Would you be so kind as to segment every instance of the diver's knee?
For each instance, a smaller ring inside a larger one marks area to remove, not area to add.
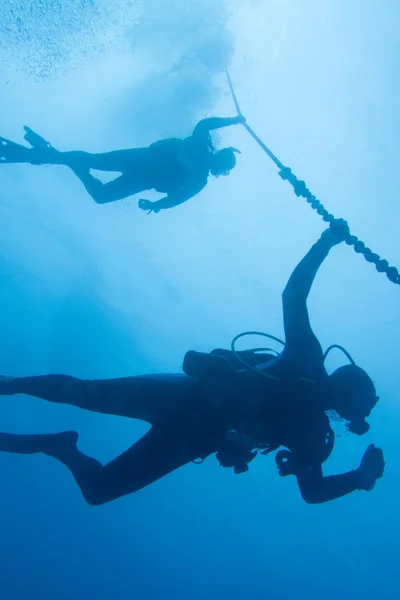
[[[129,493],[136,491],[136,489],[122,489],[118,486],[113,485],[113,482],[106,477],[103,480],[100,476],[88,484],[88,482],[83,490],[81,487],[83,497],[90,506],[100,506],[117,499]]]
[[[103,492],[101,486],[92,485],[85,488],[87,489],[82,490],[82,494],[86,502],[91,506],[99,506],[105,504],[111,500],[110,496]]]
[[[91,506],[100,506],[108,502],[108,500],[102,498],[95,495],[89,494],[84,493],[83,496],[87,503]]]
[[[104,201],[101,195],[102,194],[97,194],[91,193],[91,196],[93,200],[94,200],[96,204],[104,204]]]
[[[92,197],[95,202],[100,205],[108,203],[112,201],[113,200],[109,198],[104,195],[100,194],[95,194],[97,195],[92,194]]]
[[[110,194],[110,193],[106,186],[100,182],[96,182],[93,186],[91,184],[90,194],[94,201],[98,204],[105,204],[113,201],[114,199]]]

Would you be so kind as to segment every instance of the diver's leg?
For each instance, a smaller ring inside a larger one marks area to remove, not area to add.
[[[189,439],[185,440],[180,436],[169,435],[163,428],[153,428],[148,432],[130,448],[108,464],[103,466],[82,454],[76,447],[67,451],[63,450],[56,455],[52,454],[70,470],[88,503],[92,505],[100,505],[137,491],[159,479],[199,456]]]
[[[96,460],[82,453],[77,447],[73,432],[32,436],[5,434],[0,433],[0,450],[25,454],[29,454],[42,452],[57,459],[69,469],[87,502],[92,505],[100,505],[141,489],[194,459],[200,457],[195,444],[188,436],[177,435],[168,432],[168,426],[153,428],[128,450],[109,463],[103,466]],[[206,451],[203,444],[200,453],[203,457],[216,450],[209,445]],[[67,435],[71,436],[68,442]]]
[[[5,138],[0,137],[0,164],[13,163],[31,163],[32,154],[33,150],[22,145],[13,142]]]
[[[90,153],[82,151],[77,151],[59,152],[59,163],[70,167],[74,169],[93,169],[105,171],[114,171],[125,172],[134,170],[138,166],[138,162],[142,162],[146,155],[148,149],[142,148],[137,148],[133,149],[128,149],[113,151],[105,153]]]
[[[147,160],[146,149],[121,150],[100,154],[92,154],[80,151],[64,152],[58,151],[36,133],[28,129],[26,139],[35,147],[29,148],[0,137],[0,163],[19,163],[65,165],[70,167],[83,184],[90,195],[96,203],[101,204],[116,201],[149,189],[150,187],[143,177],[143,166]],[[124,174],[112,181],[105,184],[89,173],[90,168],[99,170],[124,172]]]
[[[98,179],[91,175],[89,171],[85,169],[78,168],[70,167],[83,184],[86,190],[96,203],[103,204],[119,200],[149,189],[138,181],[127,175],[122,175],[114,180],[104,184]]]
[[[55,448],[59,449],[63,447],[67,448],[76,445],[78,438],[78,433],[71,431],[68,431],[55,434],[45,434],[23,435],[16,434],[0,433],[0,451],[21,454],[33,454],[41,452],[46,453],[46,450],[50,452]]]
[[[90,457],[79,451],[76,445],[78,438],[77,432],[67,431],[62,433],[52,434],[20,435],[16,434],[0,433],[0,451],[4,452],[22,454],[35,454],[42,453],[56,458],[69,467],[76,480],[79,485],[83,484],[82,491],[91,490],[91,481],[96,479],[96,477],[103,467],[100,462],[95,459]],[[90,502],[90,496],[86,499]]]
[[[30,148],[24,146],[11,141],[5,138],[0,137],[0,161],[6,163],[19,163],[42,164],[64,165],[72,168],[85,170],[94,169],[108,171],[130,172],[136,170],[140,171],[143,164],[147,158],[147,149],[141,148],[114,151],[106,153],[102,153],[94,154],[82,151],[60,152],[50,145],[46,145],[42,143],[37,144]],[[28,138],[30,142],[35,141]]]
[[[195,380],[185,375],[166,374],[99,380],[84,380],[65,375],[45,375],[41,376],[9,378],[5,377],[0,377],[0,395],[26,394],[52,402],[72,405],[89,411],[126,417],[143,420],[151,424],[163,422],[168,418],[172,418],[183,409],[194,406],[196,401],[202,403],[204,395]]]

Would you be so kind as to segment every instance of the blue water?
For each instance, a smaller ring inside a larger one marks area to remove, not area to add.
[[[30,125],[61,149],[100,151],[144,145],[162,137],[188,135],[200,117],[235,114],[222,71],[228,64],[247,121],[335,215],[347,218],[355,234],[388,260],[399,267],[398,207],[399,71],[398,2],[253,0],[245,2],[218,0],[150,0],[142,2],[98,0],[25,2],[0,0],[0,135],[21,141],[23,124]],[[272,458],[258,457],[247,474],[236,476],[211,457],[201,466],[189,465],[136,494],[95,509],[85,504],[69,472],[47,456],[0,455],[0,595],[3,600],[160,599],[277,599],[398,598],[399,406],[397,388],[399,345],[399,289],[345,245],[335,248],[319,272],[309,302],[312,325],[323,346],[342,342],[374,379],[381,399],[371,418],[371,431],[364,437],[341,435],[324,470],[329,474],[356,468],[368,443],[382,445],[388,467],[372,493],[358,492],[328,505],[305,506],[293,478],[279,478]],[[0,371],[9,376],[61,372],[84,378],[104,378],[154,372],[178,372],[186,349],[208,350],[227,345],[239,330],[262,329],[282,337],[280,294],[291,271],[322,231],[322,221],[277,175],[276,169],[242,127],[224,130],[216,140],[243,150],[232,176],[215,180],[196,198],[176,209],[146,216],[132,199],[98,207],[66,167],[7,166],[1,168],[0,217],[1,336]],[[143,423],[88,413],[22,396],[0,400],[1,430],[20,434],[78,429],[81,449],[105,462],[113,458],[147,430]],[[328,368],[334,368],[342,358],[332,355]]]

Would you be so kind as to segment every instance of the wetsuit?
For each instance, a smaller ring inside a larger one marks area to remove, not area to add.
[[[63,375],[51,375],[5,379],[0,382],[0,395],[24,393],[54,402],[69,404],[92,411],[140,419],[150,423],[152,427],[138,442],[114,460],[104,466],[80,451],[74,443],[66,443],[65,434],[34,436],[0,434],[0,450],[25,453],[43,452],[56,458],[68,467],[89,504],[101,504],[138,490],[197,458],[203,458],[224,448],[228,431],[235,430],[251,439],[253,446],[268,445],[273,448],[285,447],[291,452],[291,472],[296,475],[301,493],[307,502],[322,502],[339,497],[361,488],[357,471],[323,478],[321,466],[333,448],[333,435],[323,404],[323,392],[327,377],[324,367],[321,347],[310,327],[306,300],[316,273],[331,248],[319,240],[295,269],[283,294],[283,309],[286,345],[282,355],[260,367],[275,377],[270,379],[248,371],[235,371],[229,367],[213,371],[200,367],[205,356],[190,352],[184,364],[191,375],[151,375],[109,380],[86,381]]]
[[[39,147],[28,148],[0,137],[0,163],[56,164],[69,166],[80,179],[88,192],[97,203],[108,203],[151,189],[168,195],[153,203],[154,209],[170,208],[184,202],[201,191],[206,186],[209,174],[210,156],[214,151],[210,136],[210,131],[238,123],[238,118],[219,118],[215,117],[202,120],[196,126],[192,135],[184,139],[174,138],[161,140],[152,144],[148,147],[114,151],[106,153],[94,154],[81,151],[61,152],[56,150],[28,128],[26,137],[33,144],[39,140]],[[104,184],[90,174],[89,169],[121,172],[122,174],[111,182]]]

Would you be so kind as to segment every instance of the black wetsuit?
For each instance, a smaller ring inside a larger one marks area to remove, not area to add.
[[[54,402],[69,404],[92,411],[144,420],[152,425],[151,429],[129,449],[106,466],[85,455],[73,444],[64,445],[58,435],[34,436],[0,434],[0,450],[27,453],[44,452],[55,457],[69,468],[89,503],[101,504],[138,490],[198,457],[204,458],[224,448],[227,432],[233,429],[249,437],[255,447],[267,445],[273,448],[286,447],[291,453],[291,472],[296,475],[303,498],[308,502],[322,502],[342,496],[360,488],[357,471],[323,478],[321,466],[331,452],[333,445],[333,433],[324,410],[324,388],[327,379],[321,347],[310,327],[306,300],[317,270],[330,250],[321,240],[316,243],[294,271],[283,294],[283,308],[286,345],[281,355],[265,364],[263,371],[275,377],[270,379],[248,371],[237,372],[228,368],[216,373],[199,368],[205,356],[189,353],[186,362],[198,375],[152,375],[109,380],[86,381],[63,375],[51,375],[10,379],[0,384],[0,393],[4,395],[22,393]]]
[[[184,202],[201,191],[206,186],[209,174],[210,156],[214,152],[209,131],[236,124],[236,119],[215,117],[202,120],[196,126],[192,135],[184,139],[172,138],[158,141],[145,148],[137,148],[96,154],[80,151],[60,152],[48,145],[31,148],[27,148],[0,137],[0,163],[59,164],[69,166],[80,179],[88,192],[96,202],[101,204],[119,200],[144,191],[153,189],[168,195],[153,203],[154,208],[161,209],[173,207]],[[121,172],[120,176],[108,183],[104,184],[89,173],[90,169]],[[34,134],[43,144],[45,140]]]

